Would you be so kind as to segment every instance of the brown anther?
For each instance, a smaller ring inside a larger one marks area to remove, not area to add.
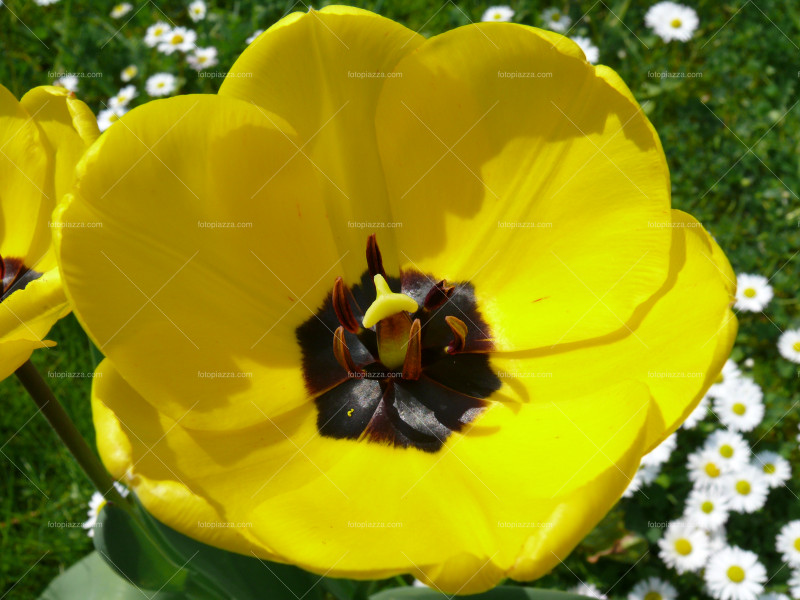
[[[447,286],[445,280],[441,280],[432,287],[427,294],[423,303],[424,308],[428,310],[434,310],[442,306],[452,296],[455,286]]]
[[[362,370],[357,367],[351,355],[345,340],[344,327],[340,326],[335,330],[333,341],[333,349],[334,355],[338,363],[350,374],[361,372]]]
[[[343,327],[348,331],[352,333],[358,333],[361,329],[360,323],[356,318],[352,310],[350,302],[350,293],[343,281],[342,277],[337,277],[334,284],[332,295],[332,301],[334,310],[338,320]]]
[[[411,326],[405,359],[402,370],[402,377],[407,380],[418,380],[422,373],[422,362],[421,323],[419,319],[415,319]]]
[[[468,330],[466,324],[461,320],[453,316],[446,316],[445,321],[453,333],[453,339],[446,348],[447,354],[455,354],[463,351],[465,347]]]
[[[375,234],[371,234],[368,238],[366,255],[369,273],[373,277],[378,274],[387,277],[382,263],[382,257],[377,243]]]

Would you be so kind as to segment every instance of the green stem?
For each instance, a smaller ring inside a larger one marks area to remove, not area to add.
[[[130,505],[118,492],[112,479],[102,464],[90,448],[68,415],[34,365],[29,360],[16,370],[15,374],[56,433],[66,446],[97,489],[102,493],[106,500],[115,504],[127,512],[131,511]]]

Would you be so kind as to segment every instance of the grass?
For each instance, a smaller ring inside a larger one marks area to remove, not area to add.
[[[644,27],[643,16],[650,3],[588,1],[564,3],[573,19],[586,15],[571,33],[589,36],[600,49],[600,62],[617,70],[641,103],[661,136],[672,174],[673,204],[699,218],[723,247],[737,272],[759,273],[771,278],[776,294],[767,314],[742,315],[734,359],[754,358],[753,377],[765,389],[767,412],[763,425],[750,437],[762,448],[778,449],[796,465],[800,462],[796,441],[800,397],[797,366],[779,358],[774,347],[781,329],[800,326],[799,288],[800,208],[798,76],[800,72],[800,7],[775,0],[724,2],[705,0],[691,3],[699,12],[701,25],[690,44],[663,44]],[[91,488],[12,377],[0,384],[3,411],[0,415],[2,494],[0,501],[0,594],[12,589],[17,597],[34,598],[51,578],[91,550],[91,543],[81,528],[55,528],[53,524],[81,524]],[[81,77],[79,95],[96,111],[121,87],[119,72],[130,63],[140,66],[138,103],[147,100],[141,89],[145,76],[165,70],[181,77],[181,92],[214,93],[222,79],[199,77],[176,56],[166,57],[143,45],[144,28],[161,18],[191,27],[182,2],[145,3],[127,23],[108,18],[109,5],[100,10],[94,2],[63,0],[48,8],[12,2],[0,10],[0,37],[4,44],[0,81],[19,97],[32,86],[50,83],[57,72],[100,73],[102,77]],[[678,516],[687,488],[684,450],[677,452],[658,481],[651,500],[625,501],[567,562],[541,583],[562,589],[575,583],[571,570],[585,580],[604,581],[607,587],[623,575],[660,533],[646,524],[656,513],[662,521]],[[228,69],[254,30],[267,27],[293,6],[293,2],[254,2],[241,0],[224,7],[210,2],[208,19],[196,25],[200,46],[215,45],[220,51],[220,72]],[[387,1],[352,2],[383,14],[431,36],[480,18],[486,2]],[[731,521],[731,540],[751,547],[769,562],[777,560],[771,542],[778,527],[790,518],[800,518],[800,506],[790,490],[780,490],[757,520],[738,516]],[[42,372],[91,373],[97,357],[75,319],[62,320],[50,334],[58,348],[37,352],[33,359]],[[48,381],[89,440],[93,436],[88,401],[90,378],[52,378]],[[632,531],[638,536],[631,550],[593,564],[587,558],[608,548],[612,541]],[[536,25],[539,11],[552,3],[512,2],[518,22]],[[681,578],[682,598],[704,598],[699,580],[692,575]],[[640,576],[663,573],[652,549],[637,568]],[[665,71],[701,74],[691,78],[658,78],[652,74]],[[702,431],[686,433],[688,445],[699,443]],[[784,585],[785,571],[773,583]],[[790,488],[799,490],[797,473]]]

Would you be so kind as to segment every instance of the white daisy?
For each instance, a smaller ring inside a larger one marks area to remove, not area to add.
[[[164,22],[157,22],[147,28],[144,40],[145,44],[149,47],[154,47],[164,41],[171,31],[170,26]]]
[[[796,570],[792,571],[791,575],[788,581],[789,591],[792,597],[796,599],[800,597],[800,571]]]
[[[743,377],[730,387],[725,395],[714,400],[713,409],[719,420],[728,428],[737,431],[751,431],[760,424],[763,419],[765,409],[763,401],[763,392],[760,386],[751,379]]]
[[[163,53],[169,55],[176,51],[188,52],[195,48],[195,43],[197,36],[194,31],[183,27],[176,27],[163,37],[163,39],[157,46],[158,51]]]
[[[695,409],[691,412],[681,426],[685,429],[692,429],[696,427],[699,422],[706,418],[710,404],[708,396],[704,396]]]
[[[137,96],[137,91],[135,85],[128,85],[119,90],[117,94],[109,99],[108,106],[110,108],[123,108],[127,107],[131,100]]]
[[[737,512],[752,513],[762,508],[766,502],[769,491],[769,486],[761,470],[751,465],[747,465],[739,468],[736,472],[724,476],[722,482],[723,487],[730,500],[730,510]]]
[[[60,0],[35,0],[35,3],[39,6],[46,6],[54,4],[58,2]]]
[[[748,464],[750,458],[751,452],[749,445],[742,435],[735,431],[723,430],[716,430],[707,439],[704,445],[704,449],[709,449],[716,452],[723,465],[723,472],[730,472],[741,466]]]
[[[629,483],[622,497],[628,498],[632,496],[643,487],[650,484],[657,478],[661,470],[661,465],[641,465]]]
[[[541,19],[545,28],[562,33],[568,30],[572,22],[569,16],[559,9],[555,8],[548,8],[542,12]]]
[[[677,445],[677,437],[675,432],[669,436],[655,448],[641,459],[641,465],[648,466],[659,466],[668,461]]]
[[[741,311],[750,312],[762,312],[773,297],[773,289],[769,284],[767,278],[763,276],[743,273],[737,276],[737,286],[735,308]]]
[[[137,76],[139,71],[137,65],[130,65],[122,70],[120,77],[122,81],[127,83]]]
[[[758,597],[758,600],[791,600],[787,595],[778,593],[766,593],[768,594],[763,594]]]
[[[580,47],[589,63],[595,64],[599,58],[599,49],[593,44],[589,38],[578,36],[570,38],[574,42]]]
[[[782,556],[783,560],[795,568],[800,567],[800,520],[795,520],[788,523],[782,527],[776,539],[776,549]]]
[[[195,0],[189,4],[188,9],[188,13],[190,18],[193,22],[197,22],[204,19],[207,12],[207,8],[205,2],[202,0]]]
[[[699,24],[699,19],[697,14],[692,8],[669,1],[663,1],[652,6],[645,15],[645,24],[665,42],[676,40],[684,42],[689,41]]]
[[[260,35],[264,33],[264,29],[260,29],[256,31],[255,31],[252,35],[245,40],[248,45],[253,43]]]
[[[212,67],[218,64],[217,55],[217,49],[214,47],[210,47],[206,48],[198,48],[191,54],[187,56],[187,63],[193,68],[198,71]]]
[[[694,489],[688,496],[684,513],[684,519],[692,525],[705,530],[715,530],[721,527],[727,522],[729,514],[729,499],[719,486],[715,485]]]
[[[791,466],[788,460],[775,452],[769,451],[762,451],[755,455],[753,462],[754,466],[761,470],[770,488],[779,487],[791,478],[792,474]]]
[[[628,600],[677,600],[677,591],[672,585],[656,577],[651,577],[636,584],[628,595]]]
[[[87,530],[88,537],[94,537],[94,532],[100,512],[105,505],[106,501],[103,495],[96,491],[92,495],[88,504],[89,508],[87,512],[87,520],[83,523],[82,527]],[[129,489],[118,482],[114,482],[114,486],[123,498],[129,494]]]
[[[586,597],[599,599],[603,600],[607,599],[607,596],[601,592],[595,585],[581,582],[580,584],[572,587],[569,591],[570,593],[580,595]]]
[[[707,536],[701,529],[681,524],[669,524],[662,538],[658,541],[660,558],[668,567],[673,568],[680,574],[689,571],[696,571],[703,568],[708,558],[709,552],[709,544]]]
[[[120,3],[113,7],[110,13],[111,18],[117,19],[123,17],[131,11],[133,7],[130,3]]]
[[[711,557],[705,571],[705,580],[709,593],[715,598],[721,600],[757,600],[759,595],[764,591],[764,584],[767,579],[766,568],[758,561],[758,557],[755,553],[735,547],[728,547]]]
[[[708,538],[709,547],[710,551],[710,555],[716,554],[728,546],[727,533],[724,526],[718,528],[706,531]]]
[[[786,330],[780,337],[778,343],[778,349],[781,356],[788,360],[796,363],[800,363],[800,329],[793,330]]]
[[[722,369],[722,370],[708,390],[707,396],[714,398],[724,396],[733,384],[740,379],[742,375],[740,370],[736,363],[732,360],[728,359]]]
[[[98,127],[101,132],[106,130],[122,116],[128,111],[123,105],[118,107],[111,107],[100,111],[97,116]]]
[[[174,75],[167,73],[157,73],[148,78],[145,85],[146,90],[149,95],[153,97],[160,97],[169,95],[174,92],[177,86],[177,80]]]
[[[493,21],[500,22],[506,22],[511,21],[515,13],[509,6],[494,6],[488,8],[484,13],[481,20],[485,22]]]
[[[62,87],[73,93],[77,92],[79,83],[78,77],[74,75],[65,75],[55,80],[53,85],[57,86]]]
[[[688,456],[687,467],[689,478],[697,486],[704,486],[716,483],[720,483],[725,468],[725,464],[717,451],[713,449],[702,449],[692,453]]]

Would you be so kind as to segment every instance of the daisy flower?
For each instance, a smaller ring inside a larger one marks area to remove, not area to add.
[[[704,449],[709,449],[716,452],[723,465],[723,471],[729,472],[741,466],[748,464],[751,453],[750,447],[745,439],[738,432],[726,430],[717,430],[708,437],[704,445]]]
[[[54,4],[58,2],[60,0],[35,0],[35,3],[39,6],[46,6]]]
[[[202,0],[195,0],[189,4],[188,9],[188,13],[190,18],[193,22],[197,22],[204,19],[207,12],[207,8],[205,2]]]
[[[773,297],[773,288],[770,286],[766,277],[759,275],[748,274],[742,273],[737,276],[737,286],[735,308],[741,311],[750,312],[762,312]]]
[[[568,30],[572,22],[569,16],[564,14],[562,11],[556,8],[550,8],[543,11],[541,15],[541,19],[545,28],[562,33]]]
[[[772,488],[779,487],[791,478],[792,473],[790,462],[776,452],[768,451],[763,451],[755,455],[753,462],[754,465],[761,470],[767,482],[768,486]]]
[[[119,90],[117,94],[109,99],[108,107],[113,109],[118,108],[126,108],[132,99],[137,96],[137,91],[135,85],[128,85]]]
[[[656,577],[651,577],[636,584],[628,595],[628,600],[677,600],[677,591],[672,585]]]
[[[757,600],[759,595],[764,591],[764,584],[767,579],[766,568],[758,561],[758,557],[755,553],[735,547],[729,547],[714,555],[709,561],[705,571],[705,580],[709,593],[718,600]]]
[[[97,116],[98,127],[101,132],[107,129],[123,115],[128,111],[124,106],[119,106],[117,107],[111,107],[100,111]]]
[[[737,512],[752,513],[763,507],[766,502],[769,491],[769,486],[761,470],[751,465],[741,467],[734,473],[724,476],[722,482],[725,492],[729,497],[731,510]]]
[[[110,13],[111,18],[118,19],[126,15],[132,10],[133,6],[129,3],[120,3],[113,7]]]
[[[800,571],[796,570],[792,572],[790,577],[788,581],[789,591],[793,598],[800,598]]]
[[[645,15],[645,24],[666,43],[675,40],[685,42],[689,40],[699,25],[699,19],[697,14],[692,8],[669,1],[664,1],[653,5]]]
[[[174,75],[167,73],[157,73],[148,78],[145,85],[146,90],[149,95],[153,97],[158,97],[167,96],[174,92],[177,86],[177,80]]]
[[[696,571],[702,569],[708,559],[709,551],[709,544],[707,536],[701,529],[680,524],[669,524],[662,538],[658,541],[660,558],[669,567],[674,569],[680,574],[689,571]]]
[[[788,523],[782,527],[776,539],[776,549],[782,556],[783,560],[795,568],[800,567],[800,520],[795,520]]]
[[[690,414],[683,423],[682,426],[685,429],[692,429],[696,427],[699,422],[703,420],[707,416],[709,407],[710,405],[708,396],[705,395],[695,409]]]
[[[787,595],[778,593],[768,593],[762,595],[758,597],[758,600],[791,600]]]
[[[485,22],[493,21],[500,22],[506,22],[511,21],[515,13],[509,6],[494,6],[488,8],[483,14],[481,20]]]
[[[210,47],[206,48],[198,48],[191,54],[187,56],[187,63],[193,68],[198,71],[212,67],[218,63],[217,56],[217,49],[214,47]]]
[[[733,384],[739,380],[742,376],[740,369],[733,360],[728,359],[716,379],[707,392],[707,396],[714,398],[725,395]]]
[[[694,489],[687,498],[684,516],[685,520],[697,527],[707,530],[714,530],[720,528],[727,522],[729,514],[729,500],[719,487],[715,485]]]
[[[255,31],[252,35],[245,40],[248,45],[253,43],[264,31],[263,29],[258,29],[260,30]]]
[[[601,592],[595,585],[581,582],[580,584],[572,587],[568,592],[586,597],[606,600],[607,596]]]
[[[88,504],[89,508],[87,512],[87,519],[82,526],[86,530],[89,537],[94,537],[94,528],[96,527],[99,514],[102,509],[106,504],[106,500],[103,495],[96,491],[92,495]],[[123,498],[129,494],[129,489],[118,482],[114,482],[114,486]]]
[[[622,496],[626,498],[632,497],[633,495],[643,487],[650,484],[657,478],[661,470],[661,465],[646,465],[642,464],[632,478]]]
[[[641,459],[641,465],[646,466],[660,466],[668,460],[675,449],[677,445],[676,433],[674,433],[669,436],[659,445]]]
[[[57,86],[62,87],[73,93],[77,92],[78,88],[79,81],[77,76],[73,75],[65,75],[55,80],[53,85]]]
[[[800,329],[793,330],[786,330],[780,337],[778,343],[778,349],[781,356],[788,360],[796,363],[800,363]]]
[[[176,27],[163,37],[162,41],[158,44],[157,49],[168,56],[177,50],[183,52],[188,52],[195,48],[195,43],[197,36],[194,31],[183,27]]]
[[[570,38],[574,42],[580,47],[586,57],[586,60],[590,63],[595,64],[599,58],[599,49],[593,44],[589,38],[578,36]]]
[[[122,70],[120,77],[123,82],[128,82],[138,75],[138,67],[135,65],[130,65]]]
[[[716,415],[723,424],[730,429],[737,431],[751,431],[760,424],[764,416],[763,392],[760,386],[750,379],[742,377],[732,386],[725,395],[714,400],[713,409]]]
[[[716,483],[720,483],[726,465],[718,451],[711,449],[703,449],[694,452],[688,456],[687,467],[689,478],[696,486],[704,486]]]
[[[147,28],[144,40],[145,44],[149,47],[154,47],[164,41],[171,32],[170,26],[164,22],[157,22]]]

